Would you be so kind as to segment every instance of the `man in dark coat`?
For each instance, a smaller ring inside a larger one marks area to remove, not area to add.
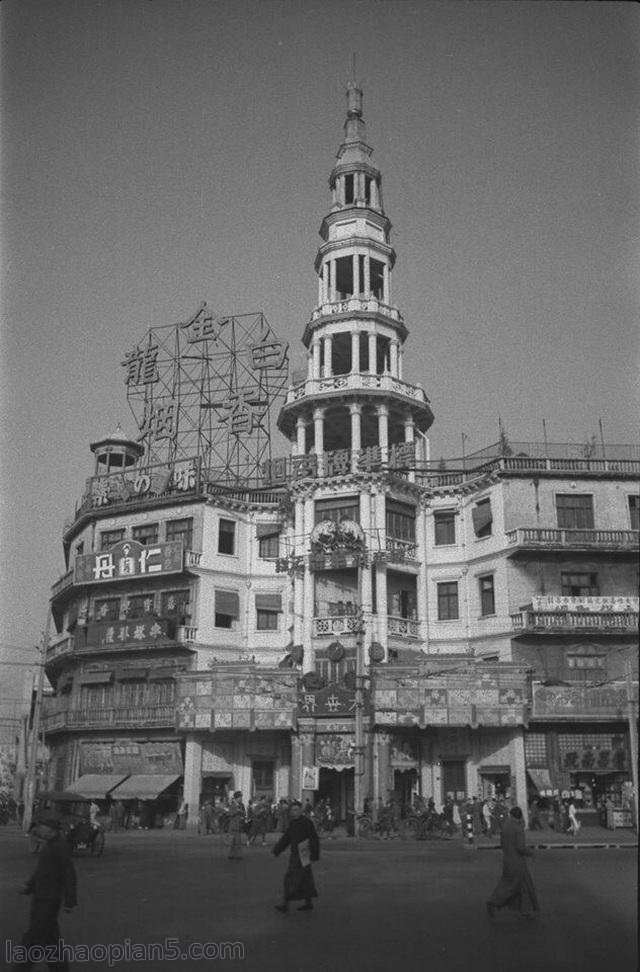
[[[312,898],[317,897],[317,893],[312,872],[311,863],[319,860],[319,840],[312,820],[302,812],[302,804],[295,799],[290,806],[290,819],[287,829],[272,849],[276,857],[289,846],[290,852],[288,867],[284,877],[284,887],[283,902],[274,907],[285,914],[288,910],[290,900],[304,900],[304,904],[297,910],[308,911],[313,909]]]
[[[531,849],[526,847],[523,816],[520,807],[513,807],[503,823],[501,833],[501,844],[503,855],[503,867],[501,879],[487,902],[487,910],[490,917],[494,916],[496,910],[505,906],[518,911],[522,917],[531,918],[539,909],[536,892],[526,862],[525,858],[532,855]]]
[[[19,893],[32,895],[29,927],[22,938],[22,947],[27,950],[34,946],[57,946],[61,937],[58,922],[58,914],[62,904],[68,913],[77,903],[77,888],[76,875],[71,856],[71,849],[66,839],[60,834],[60,822],[54,817],[46,817],[36,825],[37,836],[43,841],[35,871]],[[48,959],[47,964],[50,971],[67,972],[69,965],[64,957],[58,955],[58,961]],[[27,955],[24,960],[16,961],[13,970],[30,970],[35,963]]]

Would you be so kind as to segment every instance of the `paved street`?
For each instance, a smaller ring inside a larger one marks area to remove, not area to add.
[[[490,969],[523,972],[632,972],[637,968],[636,933],[636,849],[550,849],[537,851],[531,866],[543,911],[535,922],[502,912],[490,922],[483,905],[500,872],[501,854],[496,850],[468,851],[461,840],[449,843],[357,842],[343,838],[323,843],[321,862],[314,867],[320,896],[312,913],[277,914],[273,906],[279,896],[287,855],[275,860],[265,847],[248,848],[242,862],[227,861],[224,839],[161,831],[107,835],[107,847],[101,860],[77,857],[80,903],[74,914],[62,918],[62,937],[72,944],[160,942],[167,938],[179,939],[181,952],[191,943],[242,942],[244,960],[225,959],[225,964],[263,972],[385,972],[393,968],[408,972],[483,972]],[[3,959],[6,937],[18,942],[26,922],[28,901],[14,893],[35,863],[17,830],[0,829],[0,906]],[[175,968],[198,972],[220,966],[222,959],[180,961],[118,962],[114,967],[121,972]],[[109,968],[106,960],[75,965],[90,972]]]

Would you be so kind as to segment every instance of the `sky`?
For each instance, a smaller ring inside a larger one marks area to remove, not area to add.
[[[220,315],[262,311],[278,336],[290,343],[295,368],[305,360],[301,336],[318,297],[313,263],[321,220],[330,208],[328,180],[343,133],[345,90],[355,52],[369,142],[383,177],[384,202],[397,255],[393,296],[409,328],[404,378],[424,385],[436,417],[430,436],[432,457],[460,455],[463,432],[469,452],[497,441],[499,416],[511,440],[542,441],[544,418],[549,440],[584,442],[602,428],[608,443],[638,442],[638,211],[639,7],[631,2],[421,2],[390,0],[5,0],[0,5],[0,77],[2,298],[0,324],[0,576],[0,660],[21,658],[44,630],[50,587],[64,572],[62,532],[94,466],[89,444],[121,425],[134,434],[121,361],[152,326],[186,321],[204,301]]]

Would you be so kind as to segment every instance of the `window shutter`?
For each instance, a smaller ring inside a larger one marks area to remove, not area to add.
[[[215,609],[216,613],[226,615],[236,619],[239,617],[239,594],[236,592],[217,590],[215,592]]]
[[[477,534],[488,525],[492,523],[492,513],[490,500],[477,504],[472,510],[472,517],[474,532]]]
[[[256,610],[260,610],[276,612],[282,612],[282,598],[281,594],[255,594],[255,604]]]
[[[256,529],[257,540],[279,535],[282,530],[282,523],[258,523]]]

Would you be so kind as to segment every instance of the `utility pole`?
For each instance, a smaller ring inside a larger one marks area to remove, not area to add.
[[[31,824],[33,803],[35,795],[35,788],[37,768],[38,743],[39,739],[45,669],[46,652],[49,642],[51,619],[51,611],[48,610],[45,631],[41,640],[36,693],[33,715],[27,770],[24,789],[24,804],[23,827],[24,833],[28,833]]]
[[[356,635],[355,711],[354,804],[354,836],[358,838],[358,818],[363,812],[363,788],[362,783],[365,771],[364,714],[364,683],[366,676],[364,672],[364,640],[365,626],[362,599],[362,564],[358,565],[358,585],[359,607],[358,629]]]
[[[638,832],[638,729],[633,696],[632,667],[631,660],[626,660],[626,669],[627,709],[628,718],[630,746],[630,753],[632,772],[633,796],[632,808],[633,826]]]

